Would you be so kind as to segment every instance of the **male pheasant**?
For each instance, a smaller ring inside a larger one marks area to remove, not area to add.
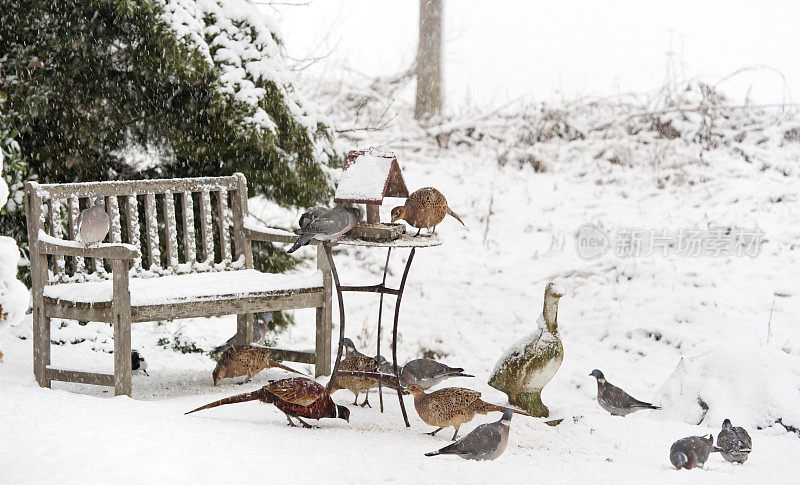
[[[205,405],[184,414],[188,414],[223,405],[258,400],[268,404],[273,404],[286,415],[289,425],[296,426],[291,419],[296,418],[305,428],[313,427],[300,418],[316,419],[329,418],[339,418],[349,421],[350,412],[348,408],[334,403],[325,387],[313,380],[301,377],[299,378],[290,378],[274,381],[256,391],[229,397]]]

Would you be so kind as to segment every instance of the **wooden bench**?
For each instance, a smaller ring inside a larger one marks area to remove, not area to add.
[[[331,274],[323,246],[317,243],[317,271],[305,274],[267,274],[253,269],[252,241],[291,243],[297,238],[293,233],[262,227],[248,216],[246,178],[240,173],[227,177],[173,179],[62,184],[26,183],[25,196],[32,278],[34,373],[39,385],[48,388],[53,380],[115,387],[115,393],[131,395],[131,323],[237,314],[236,344],[251,343],[253,334],[253,313],[316,307],[316,351],[276,349],[276,353],[290,360],[315,364],[317,376],[331,373]],[[114,375],[62,369],[50,366],[50,321],[54,318],[113,323],[114,343]],[[104,196],[111,226],[106,242],[85,249],[76,239],[78,214],[95,196]]]

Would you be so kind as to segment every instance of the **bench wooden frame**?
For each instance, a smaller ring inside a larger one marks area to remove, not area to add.
[[[291,244],[297,238],[292,233],[266,229],[244,221],[248,216],[246,179],[242,173],[227,177],[219,177],[63,184],[40,184],[28,181],[24,190],[32,277],[34,374],[40,386],[48,388],[53,380],[115,387],[115,394],[131,395],[131,323],[182,318],[237,314],[236,344],[250,343],[253,335],[253,313],[316,307],[316,348],[313,352],[274,348],[276,354],[289,360],[315,364],[315,375],[329,375],[331,370],[331,272],[323,246],[317,242],[316,267],[323,272],[322,287],[270,292],[238,298],[229,296],[181,303],[132,307],[128,278],[133,277],[220,270],[253,269],[252,240]],[[58,318],[113,323],[114,332],[114,374],[101,374],[50,367],[50,318]],[[47,285],[60,282],[82,281],[88,279],[113,279],[113,301],[90,305],[48,298],[43,293]],[[88,248],[76,243],[78,213],[96,196],[104,196],[111,224],[107,243]],[[162,255],[159,243],[159,230],[165,239],[166,254]],[[176,217],[175,196],[180,200],[180,217]],[[212,194],[217,206],[212,212]],[[139,219],[144,218],[144,232]]]

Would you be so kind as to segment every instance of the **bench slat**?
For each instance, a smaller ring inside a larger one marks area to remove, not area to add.
[[[159,244],[158,225],[155,198],[155,193],[147,193],[145,196],[145,217],[146,239],[148,250],[149,269],[153,271],[157,270],[161,268],[161,257]]]
[[[213,241],[213,235],[212,216],[210,198],[210,194],[208,190],[203,190],[200,194],[200,216],[201,238],[203,261],[209,264],[214,262]]]
[[[51,199],[47,201],[48,209],[48,222],[50,226],[50,235],[63,240],[63,229],[61,219],[61,204],[59,199]],[[65,258],[62,256],[53,256],[53,271],[56,281],[60,281],[65,274]]]
[[[138,199],[136,195],[130,195],[125,198],[125,207],[128,230],[128,242],[138,248],[141,248],[139,219],[138,210]],[[142,266],[142,262],[141,251],[134,259],[134,268],[137,270],[141,270]]]
[[[176,219],[173,193],[169,191],[164,194],[164,204],[165,224],[166,236],[167,262],[168,266],[174,270],[177,266],[178,262],[177,230],[176,225]]]
[[[71,240],[78,240],[78,227],[79,205],[79,201],[77,195],[72,195],[67,199],[68,207],[68,216],[69,238]],[[74,264],[74,273],[85,273],[85,267],[84,258],[78,256],[73,258]]]
[[[110,242],[115,243],[122,243],[121,232],[121,218],[119,209],[118,198],[115,196],[108,196],[106,203],[106,208],[109,213],[110,223]]]
[[[196,246],[195,233],[194,214],[193,201],[191,192],[183,192],[181,196],[183,211],[183,227],[184,243],[185,259],[186,263],[193,264],[196,262]]]
[[[227,262],[231,261],[230,228],[230,217],[228,206],[228,193],[226,189],[222,189],[217,192],[218,202],[218,221],[220,237],[220,246],[221,258],[223,262]]]

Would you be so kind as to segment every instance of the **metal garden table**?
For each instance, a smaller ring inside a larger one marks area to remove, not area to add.
[[[408,274],[417,248],[440,246],[443,242],[437,235],[427,236],[414,236],[404,233],[399,239],[386,242],[378,242],[346,237],[333,241],[333,244],[380,248],[387,247],[387,256],[381,283],[363,286],[341,286],[337,270],[331,252],[332,242],[325,242],[324,247],[332,273],[338,297],[340,321],[340,332],[337,354],[330,380],[327,387],[329,392],[338,375],[374,377],[376,373],[348,371],[338,371],[342,355],[343,343],[345,336],[345,313],[343,299],[343,291],[380,293],[377,339],[377,352],[380,356],[382,313],[384,294],[396,295],[396,301],[393,326],[392,344],[393,371],[401,410],[406,427],[410,426],[402,395],[398,369],[396,345],[400,305]],[[398,289],[386,287],[386,280],[391,251],[395,248],[411,248]],[[381,413],[383,411],[383,404],[381,382],[378,380]]]

